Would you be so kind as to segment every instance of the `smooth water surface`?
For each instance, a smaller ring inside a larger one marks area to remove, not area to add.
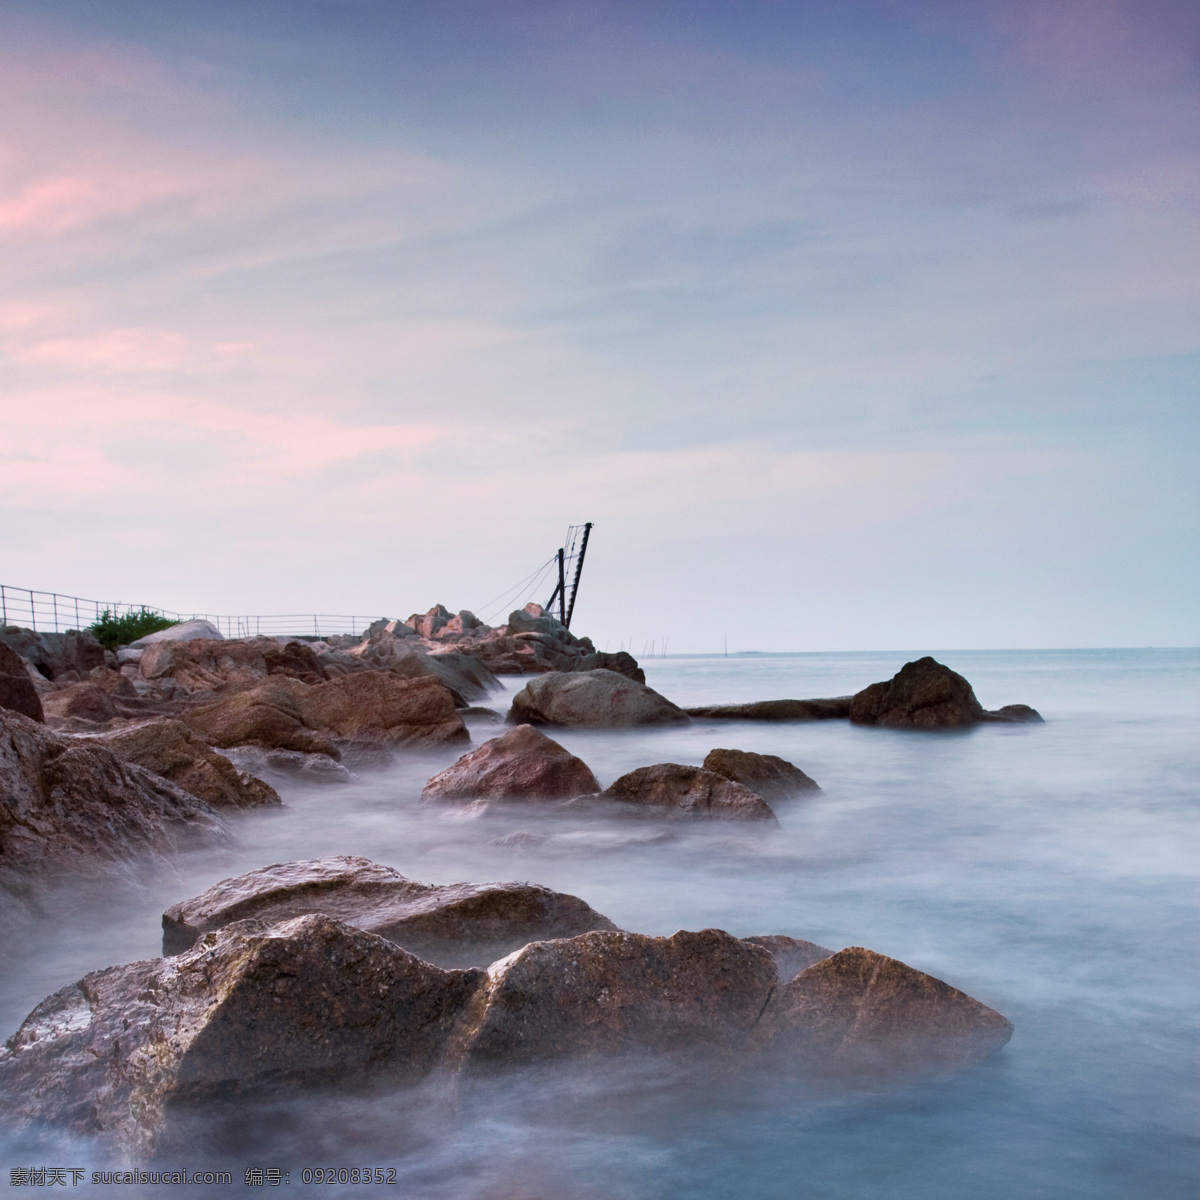
[[[716,925],[738,935],[787,933],[834,947],[863,944],[942,978],[1004,1013],[1017,1027],[1011,1044],[995,1059],[955,1077],[853,1095],[814,1095],[769,1078],[677,1087],[653,1071],[510,1080],[466,1104],[411,1093],[329,1096],[254,1110],[198,1133],[177,1165],[231,1164],[239,1194],[245,1165],[290,1169],[288,1194],[363,1195],[363,1186],[306,1188],[298,1173],[304,1166],[392,1165],[398,1182],[383,1193],[435,1200],[607,1198],[988,1198],[1194,1198],[1198,1189],[1195,1123],[1197,813],[1200,803],[1200,651],[951,652],[937,656],[968,677],[985,707],[1028,702],[1046,716],[1045,726],[986,726],[964,733],[905,733],[824,722],[778,724],[698,721],[683,729],[554,733],[607,783],[632,767],[663,761],[698,763],[714,745],[774,753],[793,761],[821,783],[823,795],[778,806],[781,829],[514,812],[477,820],[416,802],[423,781],[455,755],[416,756],[350,784],[286,789],[286,811],[238,818],[233,845],[189,856],[174,874],[151,877],[68,903],[4,952],[0,1025],[6,1037],[40,998],[92,969],[159,953],[161,910],[224,877],[288,858],[361,853],[425,882],[524,878],[577,894],[625,928],[656,934]],[[910,655],[901,653],[662,658],[644,663],[650,684],[681,705],[847,694],[894,673]],[[92,1148],[33,1144],[27,1136],[0,1141],[3,1173],[27,1160],[99,1162]],[[516,829],[542,836],[516,850],[495,843]],[[495,731],[473,725],[476,742]]]

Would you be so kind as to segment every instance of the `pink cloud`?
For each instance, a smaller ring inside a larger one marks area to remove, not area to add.
[[[49,365],[110,373],[133,373],[171,369],[181,365],[189,352],[189,340],[180,334],[138,328],[112,330],[91,336],[71,338],[60,337],[41,340],[11,354],[12,360],[25,364]]]

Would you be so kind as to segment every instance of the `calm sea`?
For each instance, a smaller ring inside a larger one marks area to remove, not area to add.
[[[1200,803],[1200,650],[945,652],[936,656],[969,678],[985,707],[1028,702],[1045,715],[1045,726],[985,726],[966,733],[912,734],[823,722],[780,724],[697,722],[685,729],[556,734],[607,783],[631,767],[664,761],[696,763],[715,745],[773,753],[791,760],[821,783],[823,795],[778,806],[781,830],[520,814],[468,822],[416,804],[423,780],[455,756],[416,757],[347,785],[285,789],[286,811],[238,819],[234,845],[188,858],[176,873],[145,878],[64,904],[31,933],[1,948],[0,1027],[6,1037],[40,998],[92,969],[157,954],[162,908],[222,878],[273,862],[332,853],[363,854],[423,881],[527,879],[577,894],[625,928],[656,934],[715,925],[739,935],[786,933],[832,946],[865,945],[940,977],[1005,1013],[1017,1027],[1010,1046],[993,1060],[957,1076],[854,1094],[812,1094],[767,1076],[679,1086],[650,1066],[642,1073],[514,1079],[470,1101],[390,1093],[299,1099],[197,1127],[164,1165],[233,1168],[235,1185],[197,1195],[256,1194],[242,1182],[245,1166],[289,1170],[288,1195],[364,1195],[364,1186],[305,1186],[304,1167],[392,1166],[397,1183],[373,1191],[435,1200],[900,1199],[1194,1200],[1197,1193],[1197,820]],[[650,684],[681,705],[846,694],[891,675],[913,654],[865,653],[652,659],[645,664]],[[91,1147],[0,1134],[0,1187],[18,1165],[96,1165]],[[545,838],[517,850],[493,843],[518,828]],[[107,1189],[123,1195],[160,1195],[150,1188]]]

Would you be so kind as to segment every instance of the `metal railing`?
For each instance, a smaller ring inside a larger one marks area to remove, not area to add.
[[[202,619],[209,621],[227,638],[244,638],[258,636],[290,636],[322,638],[339,634],[359,635],[378,617],[323,614],[232,615],[174,612],[153,606],[119,601],[103,601],[4,585],[0,585],[0,625],[24,626],[40,632],[61,632],[73,629],[82,630],[101,619],[106,611],[112,618],[147,610],[174,622]]]

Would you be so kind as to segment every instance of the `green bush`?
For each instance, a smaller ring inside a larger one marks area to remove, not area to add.
[[[165,618],[156,612],[143,607],[139,611],[127,613],[119,617],[113,616],[107,608],[88,629],[104,647],[114,651],[118,648],[147,635],[173,626],[176,622]]]

